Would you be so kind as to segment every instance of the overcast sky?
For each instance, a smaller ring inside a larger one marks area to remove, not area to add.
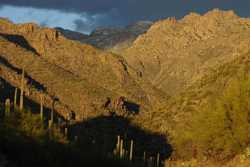
[[[239,16],[250,17],[250,0],[0,0],[0,17],[5,17],[16,23],[31,22],[35,22],[43,26],[56,27],[60,27],[81,32],[88,33],[98,26],[117,26],[126,25],[141,20],[154,20],[174,16],[178,18],[182,17],[192,11],[193,12],[204,13],[211,9],[216,8],[227,10],[230,9],[234,10]]]

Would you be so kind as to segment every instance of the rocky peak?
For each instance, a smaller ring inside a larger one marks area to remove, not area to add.
[[[34,23],[17,24],[13,24],[13,23],[5,19],[0,19],[0,32],[19,35],[29,37],[27,38],[32,38],[33,41],[46,42],[50,41],[53,42],[58,40],[63,37],[60,32],[54,29],[50,28],[45,28],[41,27]]]
[[[232,10],[226,10],[228,11],[218,9],[214,9],[210,11],[208,11],[205,15],[204,13],[204,17],[210,17],[216,19],[236,19],[240,17]]]
[[[24,23],[26,24],[21,24],[17,25],[17,28],[19,32],[25,34],[34,33],[35,29],[38,29],[39,28],[37,24],[33,23]]]

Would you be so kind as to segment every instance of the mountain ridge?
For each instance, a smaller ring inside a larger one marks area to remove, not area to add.
[[[156,22],[146,33],[138,37],[131,47],[122,53],[129,64],[141,72],[143,76],[149,80],[157,87],[172,94],[176,91],[181,90],[185,85],[189,85],[191,81],[201,77],[207,71],[212,68],[214,68],[221,63],[228,61],[238,55],[249,50],[248,43],[249,23],[250,23],[249,19],[240,18],[231,11],[221,11],[216,9],[203,15],[191,14],[179,20],[172,18]]]
[[[60,28],[54,28],[63,34],[66,38],[74,40],[79,41],[82,43],[89,44],[101,49],[105,49],[109,50],[110,49],[114,51],[124,49],[130,46],[135,39],[140,35],[146,32],[153,23],[154,22],[148,21],[139,21],[124,27],[101,27],[97,28],[94,30],[88,35],[73,31],[67,30]]]

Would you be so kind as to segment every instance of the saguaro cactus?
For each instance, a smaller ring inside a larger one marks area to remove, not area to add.
[[[53,124],[51,120],[50,121],[49,119],[48,124],[49,129],[51,129],[51,128]]]
[[[144,151],[143,156],[143,161],[146,162],[146,151]]]
[[[157,156],[157,167],[161,166],[160,165],[160,153],[158,153]]]
[[[54,112],[55,108],[54,110],[55,106],[55,103],[57,99],[58,98],[54,97],[53,98],[51,109],[51,122],[53,125],[54,121]]]
[[[148,161],[148,165],[149,167],[153,167],[153,158],[154,157],[150,156]]]
[[[68,136],[68,129],[69,128],[65,127],[64,132],[65,137],[67,138]]]
[[[22,72],[21,85],[20,90],[21,88],[20,99],[20,105],[19,103],[20,106],[19,107],[22,112],[23,108],[24,96],[24,77],[25,73],[24,68],[22,68]]]
[[[17,93],[18,89],[16,88],[15,87],[14,100],[14,110],[18,109],[17,108]]]
[[[120,142],[120,158],[123,158],[123,139],[121,139]]]
[[[52,110],[51,113],[51,122],[53,125],[54,121],[54,110]]]
[[[9,116],[10,114],[10,110],[11,104],[10,103],[10,99],[8,99],[10,98],[6,99],[5,104],[5,112],[6,116]]]
[[[118,134],[117,139],[116,152],[118,155],[120,152],[120,136]]]
[[[42,95],[40,95],[40,117],[43,122],[44,111],[43,108],[44,100],[44,96]]]
[[[133,145],[134,143],[132,139],[130,145],[129,159],[131,162],[133,158]]]

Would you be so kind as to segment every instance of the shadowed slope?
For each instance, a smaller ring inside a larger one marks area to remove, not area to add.
[[[143,161],[143,155],[146,151],[147,160],[151,156],[156,157],[159,152],[161,160],[165,160],[165,159],[169,158],[172,152],[172,147],[167,142],[167,137],[162,134],[148,132],[133,124],[127,119],[123,117],[115,116],[99,116],[101,117],[96,117],[92,119],[87,120],[79,124],[77,124],[70,128],[71,136],[74,140],[74,135],[78,136],[79,144],[89,143],[90,150],[94,150],[101,151],[112,154],[116,146],[117,142],[117,136],[119,135],[124,142],[124,149],[129,152],[130,147],[130,143],[132,139],[134,141],[133,156],[135,161]]]

